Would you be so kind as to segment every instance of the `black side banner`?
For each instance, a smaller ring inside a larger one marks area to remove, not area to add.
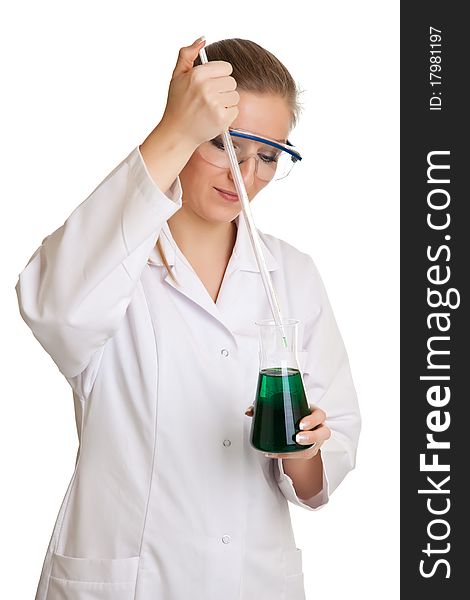
[[[470,248],[470,197],[469,190],[470,158],[467,146],[469,138],[469,23],[464,17],[465,2],[401,2],[401,202],[400,206],[401,236],[400,266],[401,270],[401,414],[401,506],[401,597],[405,600],[419,598],[430,600],[470,597],[469,532],[467,508],[469,504],[470,440],[468,409],[470,399],[468,378],[470,374],[468,292]]]

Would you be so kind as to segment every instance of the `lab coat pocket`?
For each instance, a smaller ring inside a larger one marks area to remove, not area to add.
[[[292,550],[287,550],[285,554],[284,600],[305,600],[304,579],[302,561],[302,551],[299,547]]]
[[[63,555],[55,553],[53,557],[47,600],[134,600],[136,582],[139,560],[138,556],[111,559],[107,558],[81,558]]]

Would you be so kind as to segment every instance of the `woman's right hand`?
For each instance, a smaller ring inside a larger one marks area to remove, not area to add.
[[[170,82],[166,107],[160,124],[168,126],[196,146],[215,137],[227,129],[236,118],[239,112],[237,105],[240,97],[236,90],[237,82],[230,75],[233,69],[232,65],[225,61],[213,61],[193,67],[199,51],[205,45],[205,40],[201,41],[196,40],[191,46],[180,48],[177,62]]]

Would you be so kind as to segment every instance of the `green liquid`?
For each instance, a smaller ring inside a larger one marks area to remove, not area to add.
[[[298,426],[301,419],[310,414],[309,408],[300,373],[297,369],[289,368],[287,370],[279,368],[272,368],[260,371],[258,381],[250,439],[251,446],[261,451],[275,453],[284,453],[301,451],[313,445],[298,444],[295,440],[295,436],[300,430]]]

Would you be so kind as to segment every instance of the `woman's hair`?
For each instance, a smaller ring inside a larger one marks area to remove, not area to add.
[[[270,94],[279,96],[285,99],[291,111],[291,129],[296,126],[301,110],[301,106],[298,99],[300,93],[293,78],[285,66],[270,52],[253,41],[237,38],[219,40],[204,47],[209,61],[218,60],[229,62],[233,68],[231,75],[237,83],[237,89],[258,94]],[[157,239],[157,248],[170,276],[176,282],[175,278],[170,269],[160,243],[160,239]],[[201,64],[199,55],[194,62],[194,66]]]

